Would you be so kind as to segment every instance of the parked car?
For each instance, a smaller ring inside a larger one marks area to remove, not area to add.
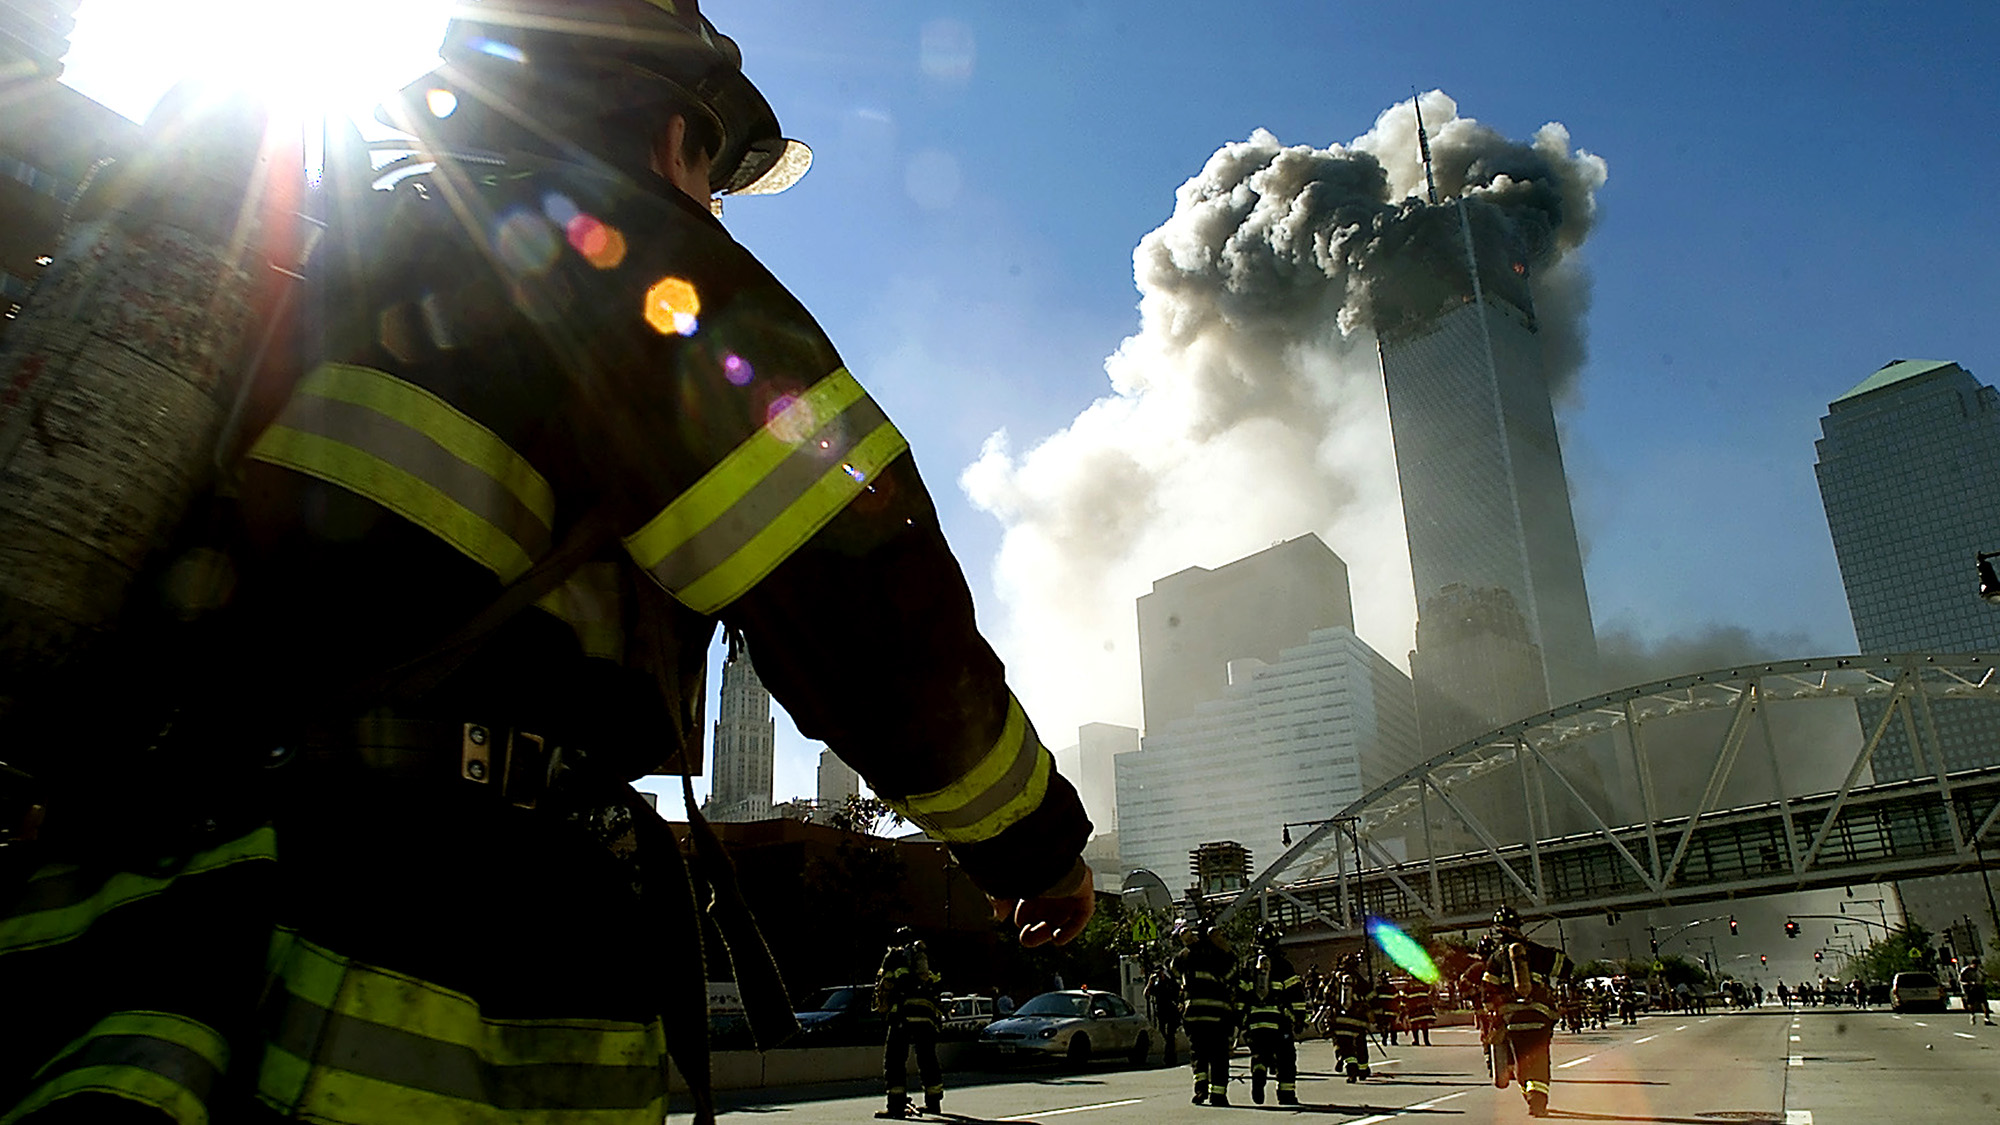
[[[980,1046],[1004,1059],[1020,1057],[1062,1058],[1079,1067],[1096,1057],[1123,1054],[1135,1065],[1142,1065],[1151,1047],[1150,1022],[1116,994],[1096,991],[1065,990],[1040,994],[1020,1006],[1012,1016],[991,1022],[979,1033]]]
[[[886,1029],[886,1020],[873,1007],[874,988],[870,983],[826,987],[813,994],[795,1013],[802,1033],[791,1042],[800,1046],[850,1045],[882,1042]]]
[[[978,1031],[995,1019],[994,1002],[992,997],[976,995],[946,996],[941,998],[942,1031],[950,1032]]]
[[[1896,973],[1890,987],[1890,1004],[1892,1012],[1917,1011],[1946,1011],[1946,992],[1941,983],[1931,973],[1911,971]]]

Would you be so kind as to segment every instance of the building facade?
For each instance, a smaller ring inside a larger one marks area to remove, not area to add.
[[[704,806],[704,815],[717,822],[759,821],[773,816],[774,726],[771,716],[771,697],[760,681],[740,633],[728,632],[728,649],[722,672],[714,734],[714,774],[710,795]]]
[[[1526,627],[1526,645],[1510,645],[1509,663],[1493,665],[1436,651],[1424,662],[1435,673],[1428,694],[1474,708],[1478,701],[1505,701],[1518,707],[1516,686],[1526,678],[1542,681],[1527,710],[1513,714],[1472,712],[1472,721],[1490,728],[1599,689],[1597,651],[1566,478],[1537,329],[1531,316],[1507,301],[1489,297],[1452,304],[1437,315],[1406,320],[1380,336],[1380,350],[1411,559],[1420,635],[1428,618],[1449,617],[1462,608],[1463,591],[1505,591]],[[1427,749],[1448,748],[1427,738]],[[1442,636],[1464,631],[1431,629]],[[1489,672],[1500,684],[1482,682]]]
[[[819,820],[844,806],[848,800],[859,795],[861,791],[861,781],[857,772],[827,749],[822,749],[818,758],[816,780],[816,811],[815,820]]]
[[[1343,625],[1313,630],[1303,643],[1281,650],[1271,662],[1248,658],[1230,662],[1223,696],[1200,704],[1192,714],[1147,731],[1138,751],[1116,755],[1114,762],[1119,852],[1125,870],[1150,869],[1177,888],[1191,851],[1210,841],[1234,841],[1273,857],[1285,823],[1325,818],[1415,761],[1418,749],[1414,696],[1408,677]]]
[[[1308,533],[1212,570],[1195,566],[1153,582],[1152,591],[1137,600],[1144,725],[1149,733],[1192,715],[1199,704],[1222,697],[1228,685],[1227,663],[1243,657],[1275,662],[1284,649],[1304,643],[1313,630],[1354,625],[1346,564],[1316,536]]]
[[[1978,597],[1974,563],[1978,552],[2000,550],[2000,393],[1951,361],[1899,360],[1889,363],[1828,404],[1817,449],[1816,475],[1859,646],[1863,653],[2000,651],[2000,610]],[[1943,701],[1931,707],[1947,771],[2000,763],[2000,708],[1972,701]],[[1908,914],[1935,931],[1966,916],[1991,919],[1986,889],[1977,875],[1901,883]],[[1935,763],[1919,761],[1900,722],[1893,720],[1871,761],[1876,781],[1901,780],[1934,772]],[[1881,704],[1864,700],[1857,710],[1866,736],[1882,718]]]

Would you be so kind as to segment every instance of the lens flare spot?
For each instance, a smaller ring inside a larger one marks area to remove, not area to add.
[[[863,471],[850,464],[844,463],[842,466],[843,470],[854,480],[858,482],[865,482],[865,476]],[[870,491],[874,491],[871,486]]]
[[[472,39],[470,44],[473,48],[488,55],[517,63],[527,63],[527,55],[522,49],[511,44],[483,37]]]
[[[565,228],[582,213],[579,207],[567,196],[559,192],[550,192],[544,195],[542,202],[543,213],[549,220],[557,225]]]
[[[536,274],[547,270],[555,261],[561,246],[554,229],[539,215],[523,208],[511,212],[501,220],[494,237],[494,249],[501,262],[516,275]]]
[[[741,387],[750,383],[755,375],[750,363],[735,353],[729,353],[723,358],[722,365],[725,378],[733,385]]]
[[[1423,946],[1386,919],[1370,915],[1366,921],[1366,930],[1390,960],[1412,976],[1428,984],[1437,983],[1441,978],[1440,972]]]
[[[801,445],[818,430],[818,420],[810,406],[794,395],[787,394],[779,397],[771,403],[767,411],[766,429],[775,437],[791,445]]]
[[[698,291],[692,283],[678,277],[667,277],[656,282],[647,290],[644,307],[644,317],[648,324],[663,335],[691,336],[698,328],[697,317],[701,308]]]
[[[432,88],[425,93],[425,104],[434,117],[441,119],[450,117],[458,108],[458,99],[452,91],[440,88]]]
[[[569,220],[564,228],[569,244],[594,267],[601,270],[614,268],[622,262],[626,254],[627,246],[623,235],[618,229],[587,214],[579,213]]]

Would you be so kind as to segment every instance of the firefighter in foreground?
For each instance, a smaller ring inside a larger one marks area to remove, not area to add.
[[[1360,953],[1353,953],[1344,958],[1331,986],[1331,1020],[1337,1058],[1336,1067],[1344,1073],[1348,1084],[1373,1077],[1369,1060],[1368,1039],[1375,1016],[1376,992]]]
[[[1238,1004],[1251,1057],[1251,1101],[1263,1105],[1268,1072],[1276,1071],[1278,1105],[1297,1105],[1296,1037],[1303,1023],[1302,982],[1292,963],[1282,952],[1278,927],[1265,922],[1256,929],[1257,952],[1238,980]]]
[[[1235,1025],[1232,980],[1236,960],[1224,937],[1202,920],[1184,920],[1178,928],[1184,946],[1176,955],[1176,969],[1180,978],[1193,1077],[1193,1105],[1228,1106],[1229,1059]]]
[[[1483,976],[1485,1005],[1501,1031],[1496,1052],[1495,1086],[1504,1087],[1510,1077],[1520,1083],[1531,1116],[1547,1116],[1550,1091],[1550,1044],[1556,1024],[1558,993],[1572,969],[1562,952],[1524,937],[1520,916],[1510,906],[1496,910],[1492,924],[1499,944],[1489,959]]]
[[[696,1120],[710,1120],[699,914],[676,840],[627,782],[699,751],[702,674],[717,621],[742,632],[766,684],[808,737],[823,741],[953,854],[1029,946],[1076,937],[1094,905],[1083,809],[1008,689],[905,443],[804,309],[711,214],[712,197],[780,189],[806,160],[693,0],[493,0],[459,7],[435,70],[383,111],[423,149],[392,192],[360,190],[333,209],[303,377],[256,441],[232,488],[227,605],[201,626],[207,647],[153,667],[179,690],[174,722],[126,745],[100,739],[79,710],[45,772],[35,875],[0,891],[0,1116],[13,1120],[387,1122],[539,1119],[572,1111],[605,1124],[662,1120],[669,1052],[694,1091]],[[99,683],[104,716],[148,686]],[[739,969],[756,959],[739,927],[730,944]],[[708,868],[719,918],[731,877]]]
[[[879,969],[875,987],[875,1008],[887,1017],[884,1065],[887,1105],[882,1117],[901,1118],[909,1115],[910,1104],[905,1082],[909,1052],[914,1048],[924,1089],[923,1110],[928,1113],[939,1113],[944,1091],[935,1047],[940,1022],[938,976],[931,969],[925,947],[912,927],[899,927]]]

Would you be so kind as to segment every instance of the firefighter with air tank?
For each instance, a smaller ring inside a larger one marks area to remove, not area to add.
[[[1191,917],[1176,927],[1183,947],[1176,955],[1175,964],[1184,1001],[1183,1017],[1189,1041],[1193,1080],[1193,1104],[1226,1107],[1230,1049],[1236,1016],[1231,982],[1236,961],[1226,939],[1204,920]]]
[[[1245,1035],[1251,1055],[1251,1100],[1260,1105],[1264,1103],[1267,1073],[1276,1071],[1278,1105],[1297,1105],[1296,1080],[1296,1037],[1303,1024],[1303,986],[1300,976],[1280,947],[1281,931],[1274,924],[1264,923],[1256,931],[1257,950],[1238,980],[1238,1006],[1243,1016]]]
[[[1520,915],[1504,905],[1494,913],[1493,926],[1498,946],[1488,958],[1482,980],[1489,1025],[1499,1032],[1493,1045],[1495,1086],[1504,1088],[1510,1080],[1519,1080],[1531,1116],[1547,1117],[1550,1088],[1550,1043],[1556,1023],[1558,991],[1572,970],[1564,953],[1528,939],[1522,932]]]
[[[1345,1074],[1348,1084],[1372,1077],[1367,1046],[1377,998],[1373,981],[1365,969],[1361,954],[1355,953],[1345,957],[1332,985],[1330,1008],[1332,1031],[1335,1040],[1338,1068]]]

